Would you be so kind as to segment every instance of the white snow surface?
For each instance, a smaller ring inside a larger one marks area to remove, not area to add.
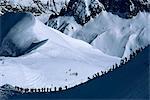
[[[59,30],[63,28],[64,25],[67,25],[65,28],[63,33],[70,36],[75,32],[81,29],[83,27],[81,25],[76,22],[73,16],[64,16],[62,17],[58,17],[50,20],[48,23],[49,26],[54,28],[55,26],[55,29]]]
[[[94,19],[88,22],[82,29],[78,31],[73,33],[72,37],[83,40],[89,43],[92,42],[91,44],[96,48],[97,48],[106,54],[113,56],[122,57],[127,57],[132,52],[136,49],[140,47],[146,46],[146,45],[150,44],[150,22],[149,24],[150,18],[150,14],[148,13],[142,12],[138,13],[138,15],[130,19],[123,19],[119,17],[116,15],[114,15],[105,11],[102,11],[101,14]]]
[[[11,28],[11,32],[6,36],[13,39],[17,38],[16,39],[19,41],[14,42],[18,47],[22,48],[23,44],[24,46],[29,45],[23,40],[30,39],[32,37],[37,39],[38,40],[48,39],[48,40],[45,44],[33,51],[25,55],[18,57],[0,57],[0,85],[9,84],[26,88],[34,88],[49,87],[53,88],[56,87],[60,87],[65,88],[65,86],[72,87],[82,82],[86,82],[88,80],[87,77],[92,77],[95,73],[108,70],[113,64],[118,63],[120,62],[120,58],[116,57],[113,57],[105,54],[99,50],[93,47],[87,43],[80,40],[74,39],[60,32],[45,25],[41,22],[35,18],[33,17],[26,21],[24,20],[29,18],[24,18],[18,22],[15,26]],[[31,20],[35,20],[34,23],[30,23],[30,21]],[[16,30],[16,34],[12,35],[12,31],[14,34]],[[20,35],[15,35],[19,32],[20,32]],[[23,26],[28,26],[28,27],[23,28],[25,27]],[[27,24],[29,23],[31,24],[29,25]],[[15,28],[19,27],[19,29]],[[31,33],[31,37],[30,35],[29,33]],[[26,33],[27,31],[27,34],[23,34]]]

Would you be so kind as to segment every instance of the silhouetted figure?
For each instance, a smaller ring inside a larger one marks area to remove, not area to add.
[[[19,91],[19,87],[17,86],[15,86],[15,89]]]
[[[89,80],[92,78],[88,77],[88,81]]]
[[[137,55],[139,52],[139,50],[134,51],[136,52]]]
[[[34,89],[34,92],[37,92],[37,89]]]
[[[118,66],[117,62],[115,65],[116,69]]]
[[[20,91],[23,92],[23,88],[20,88]]]
[[[57,90],[55,86],[54,89],[55,92]]]
[[[49,88],[47,88],[46,91],[49,92]]]
[[[136,53],[134,52],[132,54],[134,58],[136,55]]]
[[[123,65],[124,64],[124,60],[122,58],[120,64]]]
[[[50,89],[49,87],[50,93],[52,91],[51,87]]]
[[[44,87],[43,92],[47,92],[45,90],[47,89],[45,88]]]
[[[29,89],[27,87],[25,90],[25,93],[28,93],[29,91]]]
[[[38,92],[41,92],[41,89],[38,89]]]
[[[94,73],[93,78],[96,78],[96,75]]]
[[[127,62],[127,57],[125,57],[125,62]]]
[[[41,91],[42,90],[41,92],[43,92],[44,89],[42,87]]]
[[[130,61],[132,59],[132,55],[130,53]]]
[[[113,71],[112,67],[111,69],[110,67],[110,71]]]
[[[34,89],[30,89],[30,92],[33,93],[34,91]]]
[[[62,87],[59,87],[59,91],[63,90],[62,89]]]
[[[97,73],[96,75],[95,73],[95,77],[98,77]]]
[[[102,72],[101,70],[102,76],[104,74],[103,70]]]
[[[67,86],[65,86],[65,89],[67,89]]]
[[[113,69],[114,71],[115,67],[113,64]]]
[[[97,76],[100,76],[99,72],[97,72]]]

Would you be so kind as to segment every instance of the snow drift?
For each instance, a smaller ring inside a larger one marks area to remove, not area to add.
[[[3,25],[7,28],[2,30],[1,34],[5,34],[1,36],[1,44],[2,51],[8,50],[12,52],[17,52],[19,48],[20,51],[24,51],[33,45],[40,44],[42,40],[42,45],[33,49],[28,49],[31,51],[19,57],[0,57],[0,85],[6,84],[16,85],[20,87],[34,88],[43,87],[52,87],[50,88],[59,87],[66,87],[64,86],[72,87],[88,80],[87,77],[91,76],[97,72],[107,70],[114,64],[120,62],[120,58],[110,56],[105,54],[99,50],[94,48],[87,43],[80,40],[77,40],[65,35],[60,32],[45,25],[41,22],[28,13],[9,13],[0,17],[8,20],[3,20]],[[11,44],[15,44],[15,46],[9,45]],[[8,53],[12,55],[14,53]],[[5,48],[5,50],[2,49]]]

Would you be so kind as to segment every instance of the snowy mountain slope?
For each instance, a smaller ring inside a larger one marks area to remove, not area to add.
[[[12,99],[15,100],[20,100],[21,98],[26,99],[24,98],[37,99],[42,97],[42,99],[63,98],[89,98],[93,97],[100,98],[138,98],[145,99],[149,97],[149,84],[148,80],[149,74],[149,52],[150,46],[146,46],[142,51],[138,52],[137,53],[129,62],[127,62],[119,67],[111,70],[103,75],[102,76],[98,76],[94,75],[94,77],[90,79],[89,80],[88,82],[78,85],[70,89],[68,89],[64,91],[61,90],[61,88],[57,89],[57,88],[52,92],[50,91],[51,89],[47,87],[45,88],[41,88],[39,91],[39,88],[34,89],[32,88],[28,89],[24,89],[20,87],[15,87],[15,88],[10,85],[6,84],[2,86],[0,86],[0,99],[5,97],[6,98]],[[119,91],[122,90],[122,92]],[[114,91],[115,89],[115,93]],[[92,90],[92,94],[91,92]]]
[[[125,64],[124,64],[112,71],[109,71],[108,73],[101,76],[96,76],[98,77],[93,78],[87,82],[79,85],[67,90],[63,91],[56,89],[56,92],[50,92],[46,87],[45,91],[43,87],[43,91],[46,92],[39,92],[38,88],[36,91],[36,92],[27,93],[23,94],[19,94],[10,98],[13,100],[18,100],[27,98],[30,99],[40,99],[38,98],[47,99],[65,99],[74,98],[78,99],[79,98],[81,99],[92,98],[94,97],[98,99],[104,99],[102,98],[109,99],[119,99],[123,98],[130,99],[130,98],[135,99],[148,99],[149,97],[149,52],[150,46],[147,46],[142,52],[138,53],[135,57]]]
[[[58,17],[50,20],[45,24],[48,25],[50,27],[51,27],[60,31],[67,35],[69,35],[69,36],[73,34],[71,33],[75,33],[74,32],[79,30],[83,27],[81,25],[76,22],[73,16],[72,17],[68,16],[61,16],[63,17]]]
[[[43,45],[29,53],[18,57],[0,57],[0,85],[6,84],[6,83],[10,84],[14,86],[15,85],[22,87],[34,88],[43,87],[66,87],[64,86],[72,87],[88,80],[87,77],[94,74],[94,73],[102,71],[107,70],[114,64],[120,62],[120,58],[107,55],[103,53],[99,50],[94,48],[90,45],[80,40],[77,40],[67,36],[56,30],[44,25],[43,23],[39,21],[33,16],[29,14],[31,16],[26,16],[26,14],[21,14],[24,18],[17,22],[16,23],[7,34],[9,35],[5,36],[9,38],[12,40],[17,38],[17,41],[13,41],[19,49],[22,49],[24,45],[25,47],[29,44],[23,39],[29,39],[34,40],[35,36],[38,40],[48,39],[48,41]],[[11,15],[12,17],[20,15],[16,13]],[[35,20],[34,23],[31,24],[31,20]],[[7,41],[9,45],[11,41]],[[12,22],[14,19],[8,21]],[[13,50],[13,47],[9,48]],[[7,45],[6,43],[5,45],[1,45],[3,46]],[[28,26],[29,27],[24,27],[24,26]],[[27,25],[30,23],[31,25]],[[18,36],[17,34],[18,32],[19,34]]]
[[[125,19],[130,19],[137,15],[139,12],[140,11],[145,11],[149,12],[150,8],[150,3],[149,1],[135,0],[70,0],[67,6],[61,9],[60,15],[53,17],[55,18],[51,18],[46,22],[52,24],[52,25],[47,24],[51,27],[57,29],[56,25],[56,23],[59,28],[62,24],[57,24],[62,22],[58,19],[60,19],[60,17],[65,20],[65,23],[68,23],[69,28],[70,27],[72,27],[72,25],[69,24],[70,22],[65,19],[69,19],[65,17],[68,16],[74,17],[75,21],[75,22],[83,26],[83,28],[85,24],[93,19],[95,19],[95,16],[99,16],[102,10],[106,10],[107,12],[111,12],[112,14],[117,15],[122,18]],[[71,35],[70,32],[72,32],[71,28],[69,31],[65,32],[64,32],[65,28],[63,31],[61,29],[60,31],[64,33],[67,34]],[[78,31],[80,28],[73,26],[73,28],[76,29],[78,28]],[[95,35],[91,36],[94,38],[97,36]],[[54,25],[56,26],[53,26]]]
[[[82,29],[78,31],[73,33],[72,37],[75,38],[80,39],[92,44],[95,47],[99,49],[105,53],[109,55],[121,57],[123,57],[127,56],[136,48],[150,44],[150,37],[149,33],[150,29],[150,25],[149,25],[148,21],[150,21],[150,14],[142,12],[140,13],[136,16],[131,19],[123,19],[117,16],[110,13],[108,13],[105,11],[102,12],[102,13],[93,20],[92,20],[85,25]]]

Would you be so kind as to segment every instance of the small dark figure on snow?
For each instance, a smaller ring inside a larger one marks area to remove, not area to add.
[[[89,80],[92,78],[88,77],[88,81]]]
[[[122,58],[120,64],[123,65],[124,64],[124,60]]]
[[[127,57],[125,57],[125,62],[127,62]]]
[[[54,91],[58,90],[56,89],[58,88],[54,87]]]
[[[116,63],[115,65],[117,69],[118,65],[118,64]]]
[[[130,61],[133,57],[132,54],[130,54]]]
[[[67,89],[67,86],[65,86],[65,89]]]
[[[98,71],[97,76],[100,76]]]
[[[63,90],[61,89],[63,88],[59,87],[59,91]]]

